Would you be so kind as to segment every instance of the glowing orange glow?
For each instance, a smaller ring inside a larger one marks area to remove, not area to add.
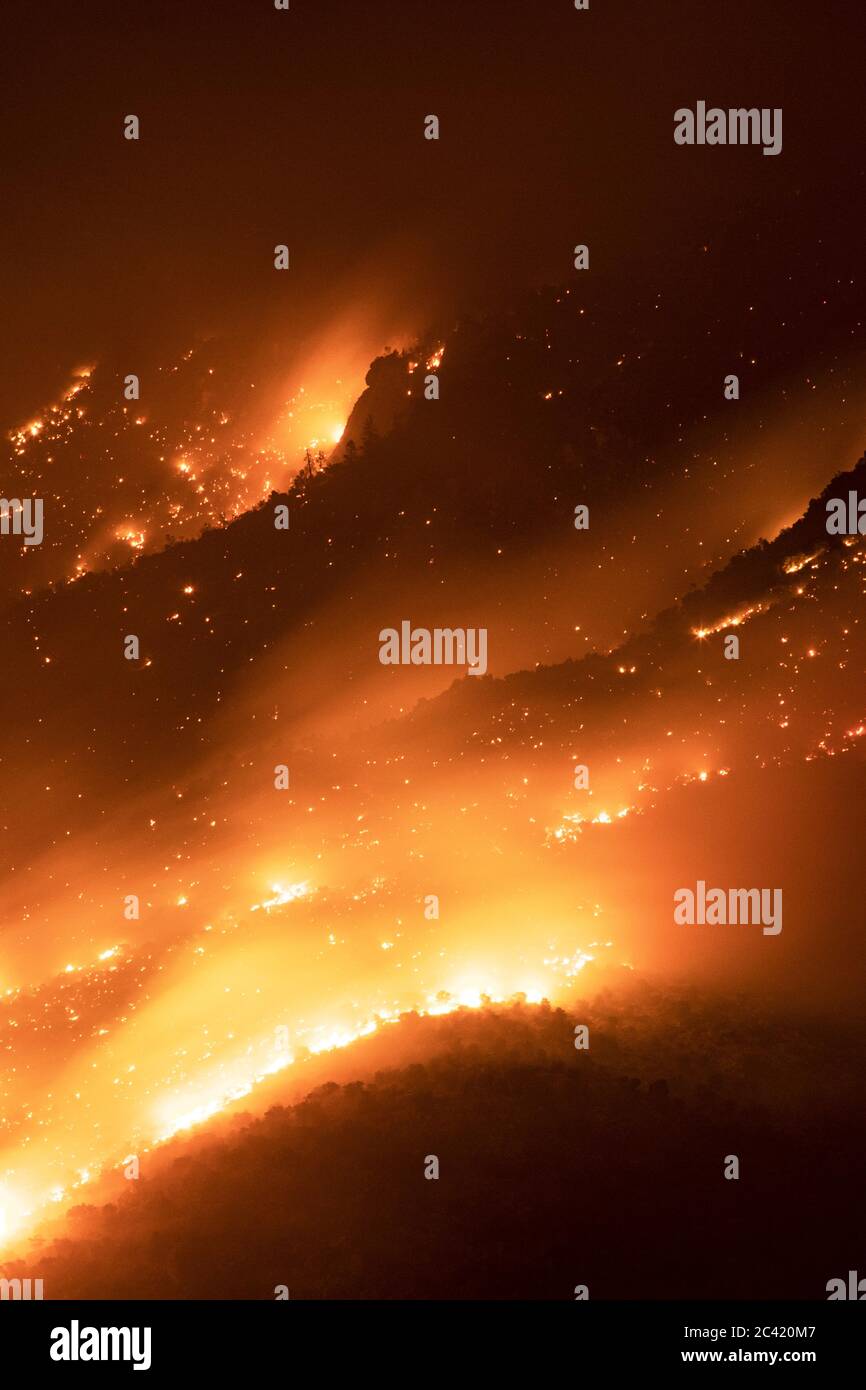
[[[28,1223],[32,1216],[32,1210],[27,1204],[5,1184],[0,1184],[0,1248],[27,1228]]]
[[[198,1071],[171,1090],[157,1087],[159,1093],[150,1106],[153,1132],[136,1140],[140,1153],[168,1142],[176,1136],[204,1124],[255,1092],[256,1088],[296,1062],[300,1054],[319,1055],[347,1047],[408,1016],[439,1017],[464,1009],[475,1010],[521,997],[532,1005],[556,998],[597,955],[598,946],[611,947],[611,943],[594,943],[569,955],[545,958],[533,978],[517,981],[507,990],[471,977],[431,992],[420,1000],[380,1007],[353,1025],[320,1023],[310,1029],[296,1028],[293,1046],[275,1049],[274,1040],[260,1037],[254,1045],[242,1049],[215,1069],[205,1061]],[[111,1171],[124,1167],[123,1157],[94,1156],[76,1166],[70,1152],[69,1167],[59,1182],[56,1177],[26,1200],[5,1185],[0,1188],[0,1245],[33,1230],[50,1210],[77,1198],[78,1191]],[[306,885],[297,884],[279,890],[275,898],[260,906],[267,908],[299,900]],[[99,954],[99,961],[116,961],[121,948],[113,947]],[[132,1064],[125,1069],[128,1077],[137,1070]],[[66,966],[67,971],[78,971],[82,967]]]
[[[789,575],[797,573],[821,555],[822,551],[818,550],[809,554],[793,557],[787,561],[783,567],[784,573]]]
[[[692,630],[693,635],[700,640],[721,631],[740,626],[746,622],[751,617],[766,611],[768,606],[766,603],[757,603],[723,619],[713,624]]]
[[[308,894],[310,890],[307,882],[300,882],[284,887],[277,882],[271,885],[274,896],[252,906],[251,911],[263,910],[268,913],[271,909],[294,901]]]
[[[826,1279],[866,1256],[844,1232],[859,1100],[862,927],[857,798],[866,786],[866,535],[853,534],[866,489],[856,218],[825,211],[851,132],[834,97],[832,159],[820,160],[822,129],[782,131],[776,107],[720,112],[747,150],[682,149],[679,103],[711,146],[709,100],[758,100],[726,83],[725,25],[658,54],[653,120],[636,121],[627,80],[646,47],[644,25],[607,33],[596,14],[531,27],[520,5],[491,19],[474,6],[419,46],[416,18],[357,10],[336,45],[328,6],[277,17],[271,4],[256,25],[210,15],[203,63],[190,63],[190,25],[121,44],[126,81],[117,85],[117,24],[102,35],[63,6],[83,53],[25,38],[10,68],[20,147],[10,166],[6,314],[13,354],[4,377],[8,463],[0,542],[5,653],[0,940],[0,1274],[43,1273],[49,1300],[242,1299],[591,1298],[821,1298]],[[806,104],[810,65],[849,93],[842,33],[832,31],[825,57],[790,35],[790,85]],[[405,92],[399,119],[347,134],[345,112]],[[505,89],[516,140],[491,140],[488,119]],[[593,49],[575,102],[572,47],[588,35]],[[69,114],[68,66],[89,84],[83,110]],[[744,1181],[730,1183],[729,1147],[741,1154]],[[824,1223],[831,1260],[810,1238]],[[754,20],[754,51],[774,46]],[[219,129],[202,143],[198,111]],[[582,152],[577,180],[561,154]],[[635,198],[618,185],[637,166]],[[604,119],[619,86],[625,109]]]
[[[128,528],[119,528],[116,534],[118,539],[125,542],[134,550],[142,550],[144,546],[146,538],[146,533],[142,530],[136,530]]]

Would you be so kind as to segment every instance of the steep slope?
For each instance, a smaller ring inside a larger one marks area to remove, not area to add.
[[[46,1298],[419,1299],[574,1299],[576,1285],[585,1285],[591,1298],[823,1298],[827,1280],[851,1265],[864,1233],[855,1154],[862,1143],[862,1038],[832,1026],[819,1033],[722,1001],[644,988],[619,992],[568,1011],[514,1005],[401,1024],[383,1045],[358,1044],[336,1069],[341,1082],[319,1085],[289,1107],[274,1105],[263,1118],[143,1156],[139,1181],[119,1182],[111,1201],[74,1208],[63,1236],[38,1242],[2,1267],[6,1277],[42,1277]],[[723,1159],[733,1149],[741,1155],[742,1181],[723,1181]],[[590,1050],[574,1051],[574,1019],[590,1026]],[[424,1180],[433,1156],[439,1162],[437,1180]]]

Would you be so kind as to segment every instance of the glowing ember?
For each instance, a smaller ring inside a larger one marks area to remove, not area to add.
[[[271,885],[274,896],[252,906],[251,911],[263,910],[267,912],[274,908],[296,900],[307,895],[310,891],[308,883],[304,881],[284,887],[277,883]]]
[[[693,635],[700,640],[721,631],[740,626],[753,616],[766,611],[769,605],[765,603],[758,603],[748,607],[713,624],[692,630]]]

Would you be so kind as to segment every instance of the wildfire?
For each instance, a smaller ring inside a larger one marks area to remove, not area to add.
[[[284,887],[278,883],[272,884],[271,889],[275,896],[251,906],[251,911],[263,910],[267,912],[274,908],[296,900],[307,895],[310,891],[308,883],[304,881]]]
[[[451,981],[451,988],[426,992],[418,999],[372,1009],[356,1023],[324,1023],[296,1029],[291,1048],[288,1044],[288,1029],[282,1026],[274,1031],[285,1039],[277,1042],[273,1033],[243,1043],[234,1057],[206,1075],[163,1093],[151,1108],[152,1136],[144,1145],[137,1141],[139,1153],[166,1143],[178,1135],[202,1125],[253,1093],[255,1089],[302,1058],[343,1049],[409,1017],[439,1017],[465,1009],[479,1010],[492,1005],[506,1005],[519,999],[538,1005],[566,987],[585,966],[596,959],[595,948],[613,943],[591,942],[589,949],[577,948],[570,954],[545,958],[535,978],[524,979],[514,990],[496,987],[472,977]],[[27,1199],[0,1185],[0,1246],[21,1238],[67,1201],[76,1199],[79,1190],[114,1172],[121,1172],[128,1159],[116,1157],[118,1152],[101,1162],[96,1154],[73,1169],[65,1179],[56,1174],[40,1193],[30,1192]],[[305,882],[286,886],[274,885],[274,897],[256,906],[265,910],[301,898],[311,891]],[[99,962],[112,961],[122,949],[116,946],[99,953]]]
[[[596,815],[592,817],[585,817],[579,813],[566,814],[562,818],[561,824],[552,830],[546,832],[546,843],[564,843],[576,841],[584,825],[611,825],[635,812],[636,807],[630,806],[622,807],[613,817],[607,810],[602,810]]]
[[[144,546],[146,538],[146,534],[143,530],[135,531],[134,529],[119,527],[116,533],[118,539],[127,543],[131,549],[138,551],[142,550]]]
[[[824,552],[820,549],[808,555],[803,554],[790,558],[783,566],[784,573],[789,575],[797,573],[820,556]]]
[[[378,1031],[382,1026],[398,1023],[409,1016],[438,1017],[464,1009],[480,1009],[492,1004],[505,1004],[520,996],[529,1004],[540,1004],[546,995],[535,983],[511,994],[488,993],[478,986],[465,986],[452,993],[445,990],[428,995],[422,1007],[381,1009],[355,1028],[323,1026],[315,1030],[318,1036],[303,1044],[303,1050],[312,1055],[343,1049]],[[295,1054],[279,1051],[276,1056],[257,1068],[246,1078],[228,1087],[218,1082],[215,1093],[181,1109],[176,1109],[177,1102],[167,1099],[159,1107],[163,1120],[160,1131],[153,1141],[155,1145],[163,1144],[182,1132],[205,1122],[245,1097],[271,1076],[295,1063]],[[570,979],[595,957],[578,949],[573,956],[544,962]]]
[[[692,629],[692,634],[700,640],[726,629],[738,627],[746,622],[749,618],[766,610],[768,606],[766,603],[757,603],[736,614],[730,615],[710,626]]]
[[[28,444],[47,431],[46,437],[59,437],[60,428],[67,424],[73,414],[71,404],[79,394],[87,385],[93,369],[90,365],[75,369],[72,382],[56,401],[49,405],[41,416],[19,427],[7,434],[16,454],[22,454]],[[76,412],[79,418],[83,413],[80,408]]]

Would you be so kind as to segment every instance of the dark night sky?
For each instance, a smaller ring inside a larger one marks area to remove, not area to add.
[[[589,242],[596,274],[628,278],[646,257],[710,235],[715,224],[781,215],[791,240],[817,233],[823,220],[849,216],[862,178],[862,142],[853,122],[864,24],[855,4],[736,0],[708,12],[694,1],[651,5],[595,0],[589,13],[576,13],[568,0],[488,5],[294,0],[287,14],[265,1],[139,3],[12,6],[5,11],[2,158],[5,187],[0,284],[6,327],[0,412],[12,425],[34,408],[80,358],[108,352],[164,356],[196,334],[227,329],[291,341],[337,312],[360,285],[424,321],[466,303],[489,304],[512,287],[568,277],[572,244]],[[757,148],[690,150],[673,145],[673,111],[702,98],[723,105],[784,107],[784,148],[779,158],[765,158]],[[292,249],[292,276],[274,280],[272,246],[283,239]],[[143,123],[139,144],[122,139],[122,117],[134,111]],[[443,122],[438,145],[422,140],[422,119],[433,111]]]

